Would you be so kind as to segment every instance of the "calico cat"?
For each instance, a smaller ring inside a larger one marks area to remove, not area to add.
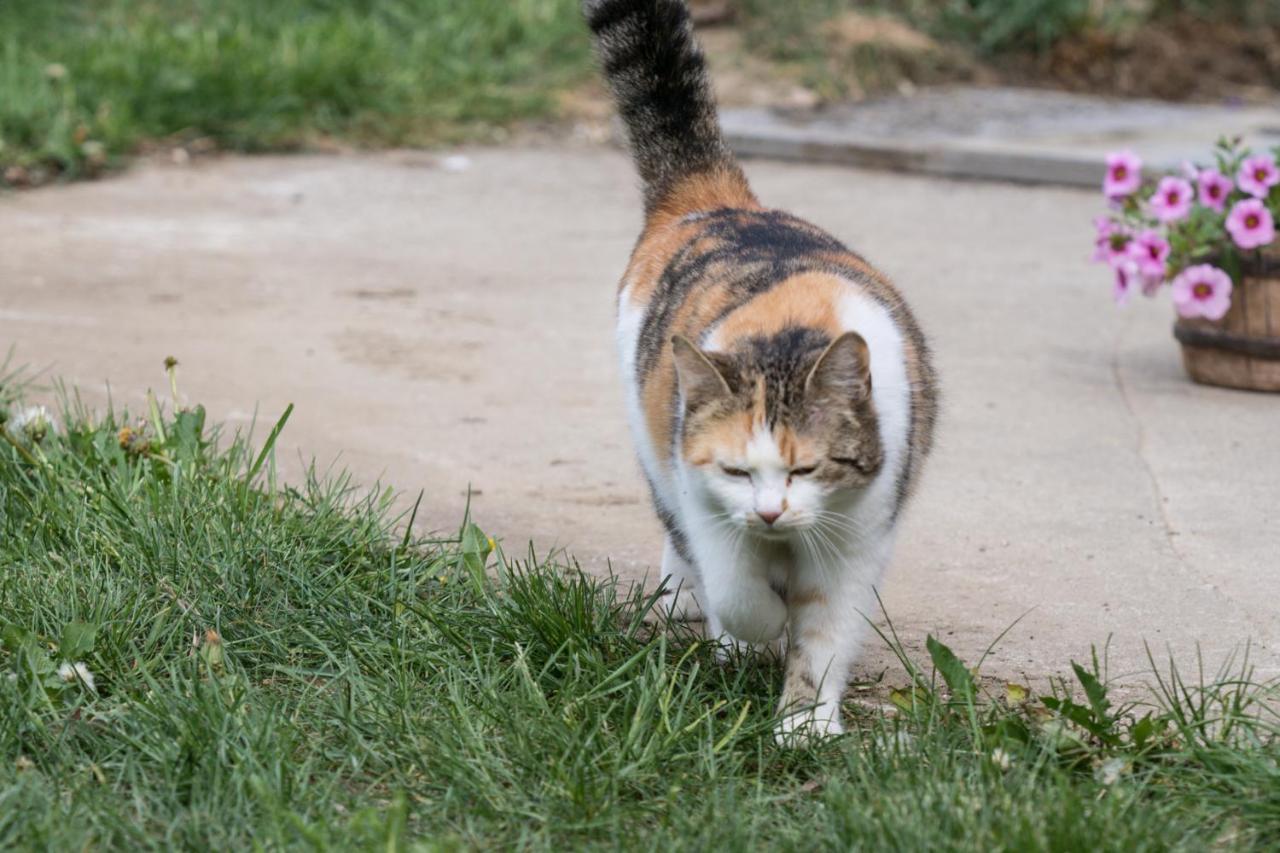
[[[682,615],[703,611],[710,634],[752,644],[786,641],[786,674],[780,705],[779,739],[841,732],[840,703],[880,578],[889,560],[897,522],[931,445],[936,409],[935,377],[924,336],[901,296],[883,275],[827,233],[789,214],[761,207],[721,136],[705,63],[683,0],[585,0],[584,9],[643,184],[645,225],[620,286],[617,331],[632,431],[658,516],[667,531],[661,571]]]

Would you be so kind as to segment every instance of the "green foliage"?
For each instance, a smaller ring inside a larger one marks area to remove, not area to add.
[[[930,28],[941,36],[962,41],[976,46],[980,52],[989,54],[1013,50],[1027,50],[1044,51],[1060,40],[1079,33],[1090,20],[1090,0],[952,0],[941,4],[936,17],[930,24]]]
[[[975,696],[975,683],[972,675],[964,665],[949,648],[930,635],[926,643],[926,647],[935,668],[941,676],[952,696],[964,703],[971,703]]]
[[[428,144],[470,136],[518,118],[544,115],[554,107],[554,92],[589,69],[589,48],[575,0],[360,0],[356,3],[333,0],[173,0],[109,0],[99,3],[66,3],[43,0],[8,0],[0,5],[0,170],[10,164],[75,175],[97,171],[147,139],[206,137],[224,148],[245,151],[294,148],[332,137],[358,144]]]
[[[516,561],[468,518],[456,536],[421,537],[407,527],[387,491],[360,492],[344,477],[308,475],[285,487],[274,477],[274,452],[208,426],[201,411],[152,398],[142,420],[115,411],[99,418],[68,404],[57,429],[29,447],[0,446],[0,849],[88,848],[551,849],[1140,849],[1267,848],[1280,836],[1280,776],[1271,689],[1250,683],[1245,669],[1187,684],[1174,669],[1156,676],[1157,702],[1143,707],[1116,701],[1095,660],[1041,698],[1017,684],[990,695],[985,682],[937,638],[927,642],[932,668],[918,666],[891,636],[912,681],[890,695],[893,713],[850,705],[851,734],[786,750],[774,744],[778,664],[749,654],[720,663],[712,646],[676,624],[657,631],[644,621],[655,599],[535,556]],[[0,381],[0,398],[21,409],[25,390]]]

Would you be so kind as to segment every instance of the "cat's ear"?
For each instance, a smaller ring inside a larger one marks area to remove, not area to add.
[[[805,383],[805,396],[811,400],[820,399],[860,402],[869,399],[871,391],[870,354],[866,342],[858,333],[850,331],[843,334],[834,340],[818,358]]]
[[[731,390],[723,371],[727,366],[713,361],[714,355],[703,352],[685,337],[676,334],[671,343],[679,384],[688,408],[693,408],[708,400],[731,395]]]

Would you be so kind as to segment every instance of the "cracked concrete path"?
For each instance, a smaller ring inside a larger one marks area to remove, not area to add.
[[[565,547],[591,569],[639,579],[657,568],[660,539],[626,435],[612,339],[613,293],[641,220],[631,169],[622,154],[605,148],[469,150],[470,169],[449,172],[427,153],[221,159],[186,168],[146,164],[117,179],[0,198],[0,347],[81,387],[90,402],[102,403],[108,381],[115,401],[138,409],[148,386],[163,387],[162,357],[179,357],[183,391],[230,424],[273,420],[288,401],[298,404],[286,434],[285,473],[300,473],[299,451],[424,498],[421,517],[444,529],[457,524],[470,486],[475,517],[518,552],[531,537],[540,551]],[[984,668],[995,675],[1043,677],[1110,640],[1110,672],[1122,676],[1146,668],[1144,641],[1193,669],[1196,643],[1210,668],[1249,641],[1261,675],[1280,675],[1280,398],[1194,386],[1182,375],[1167,301],[1114,309],[1106,273],[1086,263],[1097,195],[1080,191],[952,182],[816,166],[751,162],[747,168],[763,201],[811,218],[884,267],[911,299],[936,348],[945,397],[939,445],[901,535],[897,558],[883,589],[885,604],[909,649],[936,632],[971,661],[1021,615]],[[871,675],[889,659],[874,643],[862,666]]]

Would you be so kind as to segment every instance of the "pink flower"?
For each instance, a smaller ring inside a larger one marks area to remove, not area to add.
[[[1190,183],[1182,178],[1170,176],[1161,179],[1154,194],[1150,200],[1151,209],[1156,218],[1163,223],[1169,223],[1183,219],[1189,214],[1194,196]]]
[[[1271,188],[1280,182],[1280,173],[1275,162],[1269,157],[1263,155],[1248,158],[1243,161],[1237,176],[1238,184],[1242,190],[1258,198],[1265,198],[1269,193]]]
[[[1232,283],[1230,276],[1219,268],[1206,264],[1188,267],[1172,281],[1172,298],[1179,315],[1183,317],[1201,317],[1217,321],[1227,313],[1231,303]]]
[[[1198,180],[1198,197],[1201,204],[1220,213],[1224,210],[1227,198],[1235,186],[1231,179],[1212,169],[1207,169],[1200,173]]]
[[[1246,199],[1235,204],[1228,215],[1226,222],[1226,228],[1237,246],[1243,249],[1252,249],[1267,245],[1275,238],[1275,228],[1272,215],[1260,199]]]
[[[1145,279],[1163,280],[1166,270],[1166,263],[1171,250],[1170,244],[1155,230],[1147,230],[1138,234],[1130,244],[1129,249],[1132,258],[1137,262],[1139,270]]]
[[[1104,193],[1109,199],[1130,195],[1140,187],[1142,178],[1142,160],[1130,150],[1109,153],[1106,157],[1107,169],[1103,184]]]
[[[1141,276],[1137,262],[1130,257],[1125,257],[1114,264],[1115,279],[1113,289],[1113,296],[1117,304],[1123,306],[1127,303],[1134,287],[1141,283]]]
[[[1096,230],[1095,243],[1095,250],[1091,260],[1112,264],[1119,258],[1124,257],[1127,253],[1131,238],[1122,224],[1106,217],[1101,216],[1095,218],[1094,222]]]

